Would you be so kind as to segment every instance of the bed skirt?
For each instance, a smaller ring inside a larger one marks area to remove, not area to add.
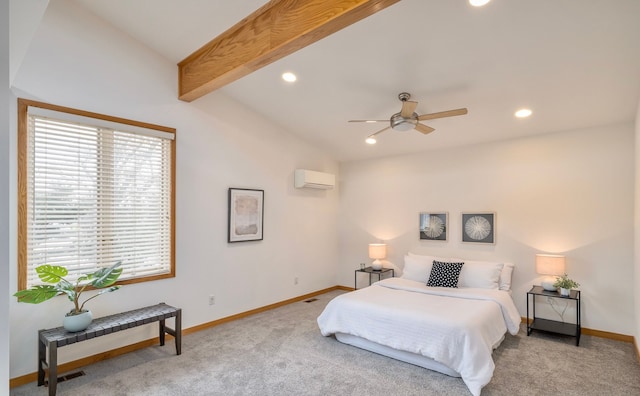
[[[353,346],[382,355],[431,370],[454,377],[462,377],[459,373],[445,365],[434,360],[428,357],[406,351],[398,350],[372,342],[363,338],[344,333],[336,333],[335,336],[339,342]],[[497,349],[504,339],[504,337],[492,348]]]
[[[344,333],[336,333],[335,336],[339,342],[350,345],[405,362],[438,372],[454,377],[460,377],[460,374],[445,365],[427,357],[409,352],[395,349],[369,341],[363,338]]]

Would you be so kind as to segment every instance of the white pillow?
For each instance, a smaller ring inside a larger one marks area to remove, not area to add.
[[[433,256],[415,255],[410,253],[404,256],[404,266],[401,278],[413,280],[426,284],[432,269],[433,261],[449,262],[448,258],[442,258]]]
[[[499,289],[507,291],[511,290],[511,286],[512,274],[514,267],[514,263],[504,263],[504,265],[500,275],[499,282]]]
[[[459,277],[458,287],[493,289],[498,291],[500,284],[500,277],[504,264],[502,263],[489,262],[466,260],[460,260],[465,262]]]

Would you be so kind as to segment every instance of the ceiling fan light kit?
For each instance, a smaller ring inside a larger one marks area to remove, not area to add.
[[[403,117],[399,112],[393,115],[390,120],[391,128],[396,131],[408,131],[414,129],[418,123],[417,119],[418,115],[414,112],[410,117]]]
[[[406,92],[401,92],[397,97],[402,103],[401,111],[392,115],[389,120],[351,120],[348,122],[364,122],[368,123],[379,122],[389,122],[390,125],[370,135],[366,140],[367,143],[372,144],[376,143],[375,136],[389,129],[402,132],[409,131],[414,129],[421,133],[426,134],[433,132],[436,129],[420,123],[419,121],[462,115],[467,114],[467,109],[463,108],[434,113],[419,115],[415,112],[418,102],[410,101],[411,95]]]

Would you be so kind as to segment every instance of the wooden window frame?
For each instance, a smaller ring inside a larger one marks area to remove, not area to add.
[[[160,131],[176,135],[176,129],[97,113],[25,99],[18,97],[18,192],[18,231],[17,235],[18,251],[18,290],[27,289],[28,251],[27,219],[28,211],[27,181],[28,175],[28,108],[33,107],[89,118]],[[170,142],[171,151],[170,156],[171,163],[170,170],[170,197],[171,201],[170,208],[170,251],[169,255],[170,269],[168,273],[159,274],[120,280],[118,284],[131,284],[175,277],[175,181],[176,138]]]

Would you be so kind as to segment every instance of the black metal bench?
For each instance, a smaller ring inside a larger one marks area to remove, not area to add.
[[[177,356],[181,354],[181,309],[162,303],[156,305],[94,319],[86,330],[78,332],[68,332],[62,327],[39,330],[38,335],[38,386],[45,385],[45,367],[48,367],[48,378],[49,396],[55,396],[57,386],[57,348],[127,329],[158,321],[159,325],[159,337],[160,345],[165,345],[165,333],[174,336]],[[165,327],[165,319],[175,317],[175,329]],[[49,351],[47,364],[47,347]]]

